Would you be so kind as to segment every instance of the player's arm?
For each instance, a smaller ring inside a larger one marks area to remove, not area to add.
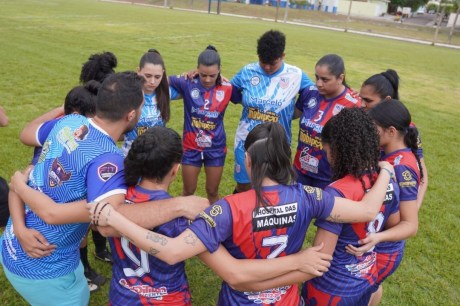
[[[420,162],[422,167],[423,178],[421,179],[418,191],[417,202],[417,206],[419,210],[423,202],[425,194],[427,190],[428,184],[428,175],[427,168],[425,164],[424,157],[420,158]]]
[[[387,187],[391,177],[394,176],[394,170],[392,165],[387,162],[381,162],[379,163],[381,170],[375,183],[368,193],[367,192],[361,201],[354,201],[339,197],[335,197],[334,206],[329,216],[325,220],[339,223],[347,223],[368,222],[372,221],[379,212],[381,205],[384,201]]]
[[[0,106],[0,127],[4,127],[8,125],[9,121],[9,120],[3,107]]]
[[[253,290],[252,285],[253,283],[270,279],[294,271],[302,271],[306,273],[312,274],[312,276],[320,276],[327,271],[333,257],[322,252],[323,245],[306,249],[292,255],[269,259],[236,259],[221,245],[214,253],[204,252],[197,256],[226,282],[235,289],[240,290]]]
[[[43,123],[54,119],[60,116],[64,115],[64,107],[60,106],[38,117],[26,125],[21,132],[20,136],[20,140],[23,144],[31,146],[42,146],[37,140],[37,134],[38,130]]]

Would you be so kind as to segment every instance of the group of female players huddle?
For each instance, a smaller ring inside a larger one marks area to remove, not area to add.
[[[122,238],[109,238],[113,258],[113,271],[109,296],[110,305],[189,305],[191,301],[183,260],[196,255],[224,279],[217,305],[245,305],[262,304],[287,305],[377,305],[382,293],[382,282],[398,268],[403,256],[404,240],[417,234],[418,212],[426,190],[427,180],[419,138],[408,110],[398,99],[399,75],[392,69],[372,76],[364,82],[358,95],[345,83],[345,68],[342,58],[334,54],[325,55],[315,65],[315,84],[300,69],[284,62],[285,36],[279,31],[268,31],[259,38],[257,46],[259,61],[244,66],[229,83],[222,79],[220,56],[212,45],[199,54],[196,72],[188,77],[166,76],[166,68],[159,51],[152,49],[142,56],[137,73],[144,77],[144,105],[137,125],[124,136],[122,148],[125,155],[125,179],[129,187],[126,199],[130,204],[169,198],[168,188],[182,166],[183,196],[195,193],[199,173],[203,164],[206,174],[206,194],[212,204],[191,225],[185,218],[179,218],[149,231],[134,224],[107,204],[88,205],[93,223],[99,226],[110,226],[121,232]],[[242,104],[243,110],[235,138],[235,194],[220,198],[218,191],[227,151],[223,117],[230,101]],[[171,116],[169,101],[182,98],[184,105],[184,123],[182,139],[174,130],[165,127]],[[312,247],[300,253],[307,229],[313,218],[318,229]],[[292,163],[291,157],[291,121],[299,117],[298,147]],[[299,255],[309,263],[299,267]],[[301,295],[296,285],[302,281]]]

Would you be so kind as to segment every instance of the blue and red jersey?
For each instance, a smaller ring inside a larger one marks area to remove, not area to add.
[[[181,262],[174,265],[169,265],[144,251],[132,244],[125,238],[122,237],[120,238],[110,238],[109,240],[113,256],[112,280],[110,285],[109,298],[110,305],[190,305],[191,301],[188,282],[185,272],[185,262]],[[138,185],[129,187],[125,202],[132,204],[155,200],[170,198],[170,195],[166,191],[160,190],[147,190]],[[184,218],[177,218],[173,220],[155,228],[154,231],[169,237],[175,237],[188,227],[188,221]]]
[[[226,136],[223,118],[227,107],[231,97],[232,89],[232,84],[224,82],[222,85],[209,88],[204,88],[197,77],[191,80],[176,76],[169,77],[169,85],[176,90],[182,95],[184,102],[184,118],[183,141],[183,147],[185,152],[189,150],[200,151],[213,151],[217,150],[226,152]]]
[[[367,234],[381,231],[383,227],[390,215],[399,211],[399,189],[396,181],[391,181],[388,185],[385,200],[382,205],[379,213],[373,221],[350,224],[346,224],[334,223],[322,220],[317,220],[315,225],[338,236],[337,243],[329,271],[321,277],[310,280],[309,283],[319,292],[336,297],[354,297],[357,301],[361,300],[361,296],[374,284],[377,278],[376,257],[376,253],[372,250],[358,257],[352,255],[346,252],[345,247],[350,244],[358,247],[358,241],[365,238]],[[350,174],[329,185],[325,190],[335,196],[345,198],[356,201],[361,201],[365,194],[365,192],[362,182]],[[306,304],[313,304],[313,300],[321,304],[321,295],[313,294],[307,288],[308,296],[305,297]],[[362,177],[366,191],[371,187],[370,178],[367,175]],[[373,173],[373,179],[377,179],[377,174]]]
[[[266,207],[256,207],[256,195],[254,190],[228,196],[220,200],[200,214],[196,221],[191,224],[190,228],[204,244],[211,253],[217,250],[221,242],[233,257],[241,259],[263,259],[284,256],[298,252],[301,248],[310,222],[314,218],[327,218],[331,213],[334,203],[334,197],[317,188],[297,184],[288,186],[282,185],[263,187],[262,191],[270,204]],[[241,292],[233,289],[223,281],[217,305],[257,305],[261,304],[280,305],[298,305],[300,301],[297,286],[286,286],[258,292]]]
[[[294,166],[297,171],[299,176],[307,176],[311,178],[315,181],[320,181],[324,183],[317,185],[329,184],[332,176],[330,166],[327,160],[325,151],[323,149],[321,135],[322,129],[329,119],[338,114],[342,109],[347,108],[360,107],[360,101],[354,97],[351,90],[347,87],[339,96],[329,99],[327,99],[318,92],[316,86],[311,86],[302,92],[296,103],[296,108],[302,112],[299,125],[298,143],[296,155],[294,161]]]
[[[415,156],[409,147],[388,154],[382,157],[382,160],[387,161],[393,165],[400,190],[400,201],[417,201],[418,191],[420,180],[420,170]],[[397,242],[385,242],[379,243],[376,247],[376,251],[379,253],[390,253],[403,250],[404,246],[404,241]]]

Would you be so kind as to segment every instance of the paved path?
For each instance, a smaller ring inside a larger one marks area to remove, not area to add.
[[[362,31],[349,30],[346,32],[362,35],[402,41],[415,43],[427,45],[433,45],[433,42],[424,40],[406,38],[388,35],[373,33],[366,32]],[[286,23],[296,25],[315,28],[322,29],[330,30],[339,32],[343,32],[346,30],[344,29],[318,25],[303,23],[287,21]],[[128,1],[118,0],[99,0],[105,2],[123,3],[125,4],[146,6],[158,8],[171,9],[168,7],[148,4]],[[242,18],[249,19],[254,19],[274,22],[276,20],[269,18],[264,18],[249,16],[233,14],[225,13],[220,14],[224,16],[229,16]],[[442,43],[435,43],[434,46],[444,47],[449,48],[460,50],[460,46]],[[179,8],[174,8],[174,10],[189,11],[191,12],[208,13],[207,11],[195,10],[191,9]],[[416,19],[418,16],[409,18],[410,19]],[[430,16],[432,15],[424,14]]]

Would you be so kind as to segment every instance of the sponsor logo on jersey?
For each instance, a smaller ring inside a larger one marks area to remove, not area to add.
[[[360,262],[348,265],[345,265],[346,269],[350,272],[350,274],[356,277],[365,278],[371,271],[372,273],[371,269],[375,266],[376,260],[376,254],[377,253],[373,252],[368,255],[360,257],[361,261]]]
[[[286,89],[289,85],[289,78],[284,76],[285,77],[280,77],[280,83],[279,81],[280,86],[282,89]]]
[[[400,164],[403,157],[402,155],[398,155],[394,160],[393,165],[396,166],[394,165],[398,165]]]
[[[73,134],[74,134],[70,127],[65,127],[59,131],[57,135],[58,142],[62,144],[66,150],[69,155],[73,150],[74,152],[78,146],[78,144],[76,139]]]
[[[251,85],[253,86],[257,86],[260,82],[260,78],[257,76],[253,76],[251,79]]]
[[[279,116],[274,112],[264,112],[256,108],[249,107],[248,110],[248,119],[257,120],[265,122],[278,122],[279,118]]]
[[[319,161],[316,157],[308,153],[310,147],[306,147],[301,151],[299,161],[300,161],[301,169],[314,173],[318,173],[318,169]]]
[[[220,205],[214,205],[210,211],[211,212],[209,212],[212,217],[215,217],[223,213],[222,208]]]
[[[289,227],[293,225],[296,219],[296,215],[298,210],[298,203],[295,202],[282,205],[256,208],[253,212],[253,220],[252,218],[253,231],[257,232],[277,228],[282,228]]]
[[[317,136],[312,136],[309,132],[302,129],[300,129],[299,136],[299,141],[305,144],[313,147],[322,150],[323,148],[321,137]]]
[[[336,104],[333,109],[332,113],[334,116],[338,114],[341,110],[345,108],[345,106],[338,104]]]
[[[317,102],[316,98],[312,98],[308,101],[307,106],[307,108],[314,108],[316,106]]]
[[[118,172],[118,166],[110,162],[108,162],[98,167],[98,174],[99,178],[103,181],[108,181],[112,176]]]
[[[311,194],[314,193],[315,193],[315,189],[317,188],[309,186],[308,185],[304,185],[303,187],[306,192]]]
[[[317,87],[314,85],[310,85],[309,87],[309,91],[317,91]]]
[[[277,302],[281,300],[283,295],[285,295],[291,286],[285,286],[283,287],[275,288],[262,291],[258,292],[244,292],[244,293],[247,297],[247,299],[251,301],[255,304],[272,304]]]
[[[216,118],[219,116],[219,112],[217,111],[210,111],[197,108],[193,107],[191,109],[191,114],[196,113],[196,114],[210,118]]]
[[[218,102],[222,102],[225,96],[225,92],[222,90],[217,90],[216,93],[216,99]]]
[[[250,103],[261,104],[265,106],[269,105],[270,106],[277,106],[279,107],[283,105],[283,101],[286,101],[283,99],[279,99],[273,100],[267,99],[263,99],[256,97],[250,97]]]
[[[393,200],[395,195],[394,194],[394,187],[391,181],[390,182],[387,186],[387,190],[385,195],[385,199],[383,204],[386,205],[390,204]],[[367,189],[366,194],[368,191]]]
[[[199,216],[210,226],[214,228],[215,226],[216,228],[216,223],[213,218],[206,213],[206,212],[203,211],[199,213]]]
[[[323,126],[314,122],[309,119],[302,116],[301,122],[299,122],[307,127],[312,128],[315,132],[320,133],[322,132]]]
[[[345,96],[345,100],[346,99],[354,104],[356,104],[358,101],[359,100],[355,98],[349,93],[348,92]]]
[[[192,117],[192,126],[198,129],[210,130],[214,130],[216,127],[216,123],[209,121],[204,122],[198,118],[194,117]]]
[[[137,135],[139,136],[146,132],[147,131],[149,127],[147,126],[141,126],[137,127]]]
[[[195,99],[196,99],[200,96],[200,92],[199,89],[195,88],[190,92],[192,93],[190,93],[192,98]]]
[[[49,151],[50,150],[50,146],[52,142],[51,140],[46,140],[42,148],[42,150],[39,156],[38,163],[43,162],[45,159],[46,155]]]
[[[68,181],[69,180],[71,176],[71,172],[66,172],[64,168],[57,158],[53,160],[53,162],[51,168],[48,173],[48,178],[50,187],[55,187],[60,185],[64,182]]]
[[[206,135],[201,129],[198,134],[196,136],[195,141],[198,147],[204,148],[208,148],[212,146],[212,139],[211,135]]]
[[[141,296],[150,298],[158,300],[162,300],[163,298],[161,297],[168,295],[168,293],[167,288],[163,286],[158,288],[150,287],[152,286],[141,284],[143,285],[131,285],[128,280],[127,280],[123,278],[119,280],[119,284],[125,288]]]
[[[401,174],[404,181],[404,182],[399,181],[399,185],[401,188],[405,188],[416,187],[416,183],[417,184],[409,170],[406,170]]]
[[[411,181],[413,179],[411,174],[409,170],[407,170],[403,172],[402,175],[404,180],[407,181]]]

